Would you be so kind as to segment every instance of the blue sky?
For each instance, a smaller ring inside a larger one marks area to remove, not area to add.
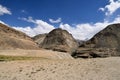
[[[0,3],[1,4],[4,6],[8,7],[11,11],[12,13],[11,17],[10,15],[7,15],[1,16],[1,20],[3,20],[7,22],[8,24],[18,26],[24,26],[29,25],[19,20],[18,21],[18,17],[26,17],[31,16],[36,19],[41,19],[47,22],[49,22],[49,18],[56,19],[60,17],[64,23],[74,24],[81,23],[90,22],[94,22],[103,20],[104,16],[105,15],[98,10],[101,7],[105,6],[107,2],[107,0],[76,0],[1,0]],[[11,20],[12,18],[12,22]]]
[[[50,31],[55,28],[62,28],[67,30],[77,39],[81,39],[83,40],[87,38],[90,38],[95,34],[104,28],[108,25],[114,23],[118,23],[120,18],[120,0],[0,0],[0,21],[18,30],[20,30],[31,36],[33,36],[39,34],[46,33]]]

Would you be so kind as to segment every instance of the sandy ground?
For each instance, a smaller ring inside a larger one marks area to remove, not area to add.
[[[50,60],[46,59],[40,60],[36,60],[16,61],[0,62],[0,80],[120,80],[120,58],[118,57],[111,57],[107,58],[102,58],[88,59],[64,60]]]
[[[60,52],[49,50],[42,49],[40,50],[28,50],[18,49],[16,50],[0,50],[0,55],[11,56],[20,56],[33,57],[39,57],[51,59],[73,59],[68,53]]]

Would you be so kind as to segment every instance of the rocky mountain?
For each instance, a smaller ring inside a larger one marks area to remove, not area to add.
[[[87,41],[85,41],[75,40],[69,32],[65,30],[58,28],[53,30],[47,34],[40,34],[32,38],[31,38],[24,33],[23,33],[5,25],[0,23],[0,49],[34,49],[38,49],[42,48],[51,50],[56,51],[70,53],[73,57],[78,58],[78,57],[87,58],[103,57],[114,56],[120,56],[120,24],[113,24],[108,26],[104,29],[98,33],[91,39]]]
[[[81,46],[73,55],[73,56],[80,57],[100,57],[115,56],[120,56],[120,46],[119,48],[120,44],[120,24],[114,24],[107,26],[107,27],[95,35],[93,38],[86,42],[82,45]],[[81,50],[82,47],[83,48],[85,49]]]
[[[41,44],[45,38],[47,34],[48,33],[44,34],[41,34],[37,35],[32,38],[38,45],[42,45]]]
[[[103,47],[108,48],[115,48],[119,49],[120,43],[120,24],[113,24],[106,27],[106,28],[95,35],[92,39],[87,42],[85,46],[88,47],[93,47],[98,48],[102,47],[103,49]]]
[[[40,46],[41,47],[47,49],[49,49],[62,52],[66,52],[70,53],[75,50],[78,46],[78,43],[76,41],[68,31],[60,29],[60,28],[56,29],[55,29],[48,33],[43,41]]]
[[[12,28],[0,23],[0,49],[39,49],[38,45],[28,36],[25,34]]]

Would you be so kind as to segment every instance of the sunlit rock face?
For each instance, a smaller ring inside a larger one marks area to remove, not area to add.
[[[60,29],[60,28],[56,29],[55,29],[48,33],[43,41],[44,42],[40,45],[42,48],[49,49],[57,51],[65,52],[72,53],[72,51],[73,51],[78,47],[78,43],[76,41],[73,37],[68,31]]]

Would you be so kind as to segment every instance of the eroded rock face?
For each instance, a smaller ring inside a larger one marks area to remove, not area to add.
[[[93,47],[98,48],[102,47],[103,49],[103,47],[108,48],[115,48],[119,50],[120,42],[120,24],[115,24],[107,26],[104,30],[101,31],[97,34],[90,40],[87,42],[85,46],[88,47]]]
[[[44,34],[41,34],[37,35],[32,38],[38,45],[42,45],[41,44],[45,38],[47,34],[48,33]]]
[[[120,56],[120,24],[114,24],[107,26],[107,27],[95,35],[93,38],[81,45],[81,47],[76,50],[74,54],[73,52],[73,56],[76,57],[83,57],[87,58],[92,57],[92,58],[97,57],[103,57],[116,56]],[[85,50],[80,50],[83,48]]]
[[[75,50],[78,46],[78,44],[75,39],[74,39],[70,33],[65,30],[63,30],[59,28],[57,29],[55,29],[51,31],[51,32],[47,34],[43,42],[40,46],[41,47],[47,49],[49,49],[62,52],[66,52],[70,53]]]
[[[116,54],[118,53],[115,52],[117,52],[115,48],[79,48],[71,55],[75,58],[95,58],[100,57],[101,58],[115,56],[120,56]]]
[[[28,36],[25,34],[12,28],[7,26],[0,23],[0,49],[39,49],[38,45]]]

